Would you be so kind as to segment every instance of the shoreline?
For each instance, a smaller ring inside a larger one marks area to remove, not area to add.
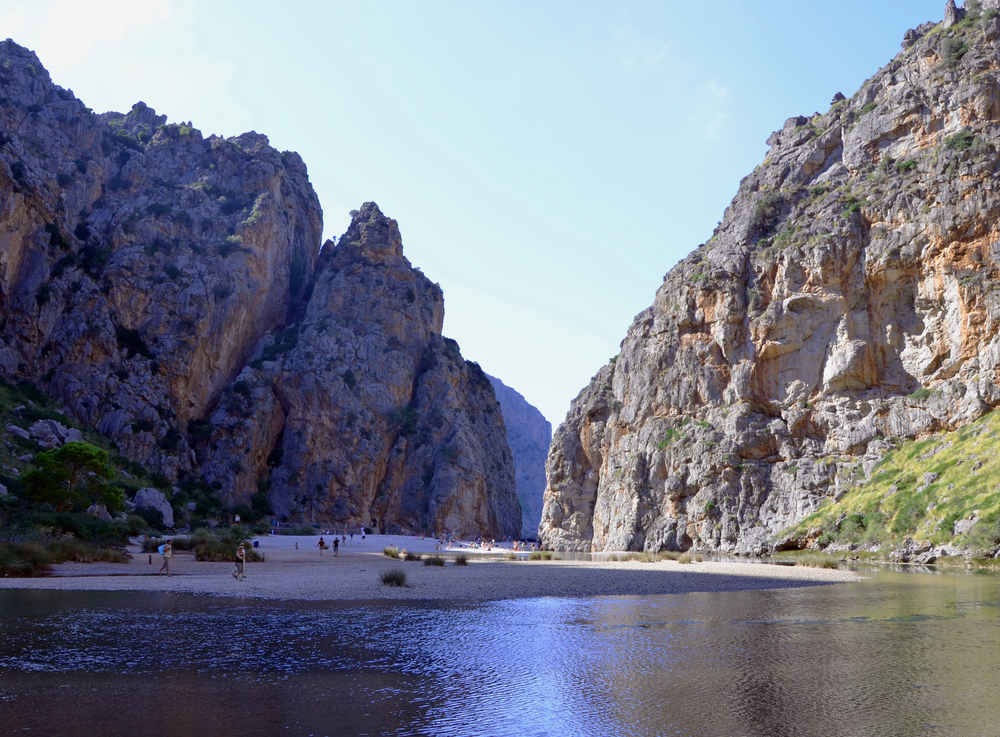
[[[719,592],[797,587],[861,581],[863,577],[851,571],[744,562],[703,561],[684,564],[669,560],[654,562],[557,560],[543,561],[505,560],[511,549],[497,546],[491,552],[451,547],[437,552],[434,539],[372,534],[362,543],[356,535],[335,557],[331,551],[320,553],[314,545],[320,536],[268,536],[257,538],[265,561],[247,564],[247,579],[239,581],[232,576],[232,562],[196,562],[192,553],[176,552],[171,562],[172,576],[156,575],[162,559],[156,554],[136,553],[137,548],[129,547],[133,557],[129,563],[64,563],[53,566],[53,575],[35,578],[0,578],[0,589],[171,592],[260,599],[343,602],[380,601],[440,601],[471,602],[546,597],[644,596],[697,592]],[[422,562],[391,559],[382,554],[382,548],[390,545],[422,554],[440,554],[446,561],[445,567],[425,566]],[[406,573],[407,587],[383,586],[379,575],[393,568]],[[468,557],[468,566],[456,566],[453,559],[461,553]]]

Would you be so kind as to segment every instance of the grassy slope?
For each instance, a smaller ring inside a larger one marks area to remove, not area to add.
[[[821,545],[833,543],[898,544],[907,538],[939,544],[949,542],[965,548],[980,550],[996,547],[1000,531],[1000,415],[999,409],[958,430],[903,443],[884,458],[867,481],[862,481],[837,502],[826,505],[790,530],[788,535],[797,539],[816,538]],[[968,518],[975,513],[979,521],[966,533],[953,536],[954,522]],[[924,474],[938,474],[937,479]]]

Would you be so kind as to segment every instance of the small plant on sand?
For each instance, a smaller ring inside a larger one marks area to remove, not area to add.
[[[383,548],[383,554],[388,557],[393,558],[397,558],[399,554],[399,549],[394,546],[387,546]]]
[[[50,572],[51,557],[41,545],[32,543],[21,544],[0,542],[0,577],[16,577],[43,576]]]
[[[421,556],[417,553],[405,551],[401,551],[400,556],[403,559],[407,561],[417,561],[421,560]]]
[[[406,575],[404,571],[397,569],[392,569],[381,574],[380,578],[383,585],[402,587],[406,585]]]
[[[819,568],[835,569],[839,568],[838,561],[831,557],[821,553],[815,554],[805,554],[797,557],[795,562],[797,566],[801,566]]]
[[[468,558],[463,554],[461,554],[455,557],[455,565],[462,566],[468,566]]]
[[[685,564],[690,564],[693,560],[693,556],[689,553],[684,553],[675,559],[678,563]]]
[[[535,551],[529,554],[529,560],[553,560],[553,553],[549,551]]]
[[[429,556],[423,559],[423,564],[426,566],[439,566],[443,567],[445,565],[445,561],[442,557],[434,555],[436,556]]]
[[[515,561],[519,560],[519,558],[515,553],[511,552],[505,555],[505,559],[509,561]]]

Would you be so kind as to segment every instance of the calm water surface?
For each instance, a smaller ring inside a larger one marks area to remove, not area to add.
[[[468,605],[415,604],[334,606],[310,603],[278,603],[165,594],[25,591],[0,591],[0,734],[67,735],[364,735],[649,737],[663,735],[746,737],[916,736],[997,737],[1000,733],[1000,578],[993,576],[882,573],[863,583],[767,591],[578,599],[547,598]]]

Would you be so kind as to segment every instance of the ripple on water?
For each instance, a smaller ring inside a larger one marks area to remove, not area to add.
[[[39,730],[39,701],[67,684],[84,710],[93,701],[93,720],[109,719],[107,703],[115,704],[122,723],[103,722],[103,734],[127,733],[126,720],[138,707],[155,712],[165,692],[186,704],[193,725],[214,734],[325,733],[416,735],[637,735],[890,735],[941,734],[986,735],[1000,719],[1000,707],[993,698],[1000,669],[1000,588],[995,581],[934,577],[889,575],[861,584],[788,590],[593,599],[539,599],[452,606],[437,604],[334,606],[266,602],[249,604],[191,597],[108,599],[66,596],[15,610],[16,594],[0,597],[0,698],[16,719]],[[228,705],[225,720],[203,703]]]

